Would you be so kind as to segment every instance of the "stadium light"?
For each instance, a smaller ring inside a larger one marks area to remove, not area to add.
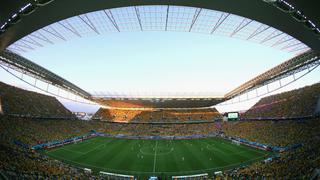
[[[317,27],[314,31],[318,37],[319,35],[320,37],[320,29],[318,28]]]
[[[292,13],[295,9],[292,5],[287,2],[283,0],[277,0],[277,1],[273,3],[277,8],[285,12],[287,12]]]
[[[6,21],[0,28],[3,32],[4,31],[9,27],[9,25]]]
[[[15,24],[21,21],[21,20],[20,16],[16,13],[12,15],[12,17],[7,21],[11,24]]]
[[[310,29],[313,30],[317,29],[316,28],[316,25],[310,20],[309,20],[305,22],[305,26]]]
[[[298,11],[295,11],[292,15],[292,17],[298,21],[299,22],[306,22],[307,20],[306,16],[301,13],[303,12],[296,10]]]
[[[22,7],[19,11],[20,14],[23,15],[29,15],[34,12],[34,11],[38,8],[30,3],[28,3],[28,4]]]

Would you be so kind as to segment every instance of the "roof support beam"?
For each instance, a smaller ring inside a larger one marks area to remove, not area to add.
[[[48,43],[53,44],[53,42],[51,41],[41,33],[40,32],[36,32],[40,35],[38,36],[39,35],[35,35],[35,33],[29,35],[40,40],[44,41]]]
[[[119,26],[118,26],[116,21],[115,20],[111,10],[103,10],[104,13],[113,25],[118,32],[120,32],[120,30]]]
[[[14,45],[7,48],[7,49],[19,52],[27,52],[25,50],[21,48]]]
[[[16,45],[21,47],[24,48],[31,50],[35,49],[34,48],[22,41],[18,43],[16,43]]]
[[[288,35],[280,39],[271,46],[271,47],[280,46],[278,45],[282,44],[286,42],[288,42],[295,39],[293,37],[289,37]]]
[[[283,35],[284,33],[280,31],[276,30],[275,30],[260,42],[262,44],[279,36]]]
[[[263,24],[262,24],[246,39],[249,40],[263,32],[270,28],[271,27]]]
[[[138,20],[141,32],[142,30],[143,32],[143,29],[140,16],[139,9],[137,6],[134,6],[136,16]]]
[[[69,20],[65,20],[63,21],[67,24],[61,23],[63,22],[58,22],[59,25],[60,23],[60,25],[74,34],[79,37],[81,37],[80,33],[67,21]]]
[[[88,18],[87,14],[83,14],[85,15],[79,15],[78,17],[91,29],[97,34],[100,34],[97,29],[91,21],[89,17]]]
[[[301,45],[303,43],[299,42],[294,44],[293,44],[282,47],[281,50],[283,50],[294,47],[298,45]]]
[[[303,47],[298,47],[291,50],[288,52],[299,52],[300,51],[309,49],[309,47],[305,46]]]
[[[33,39],[29,36],[26,38],[20,40],[30,44],[40,47],[43,47],[43,45]],[[27,39],[28,37],[28,41]]]
[[[44,31],[60,39],[64,41],[66,41],[66,39],[57,31],[51,26],[47,27],[49,28],[43,28],[43,32]],[[51,30],[49,30],[50,27]]]
[[[243,19],[236,29],[231,33],[230,37],[234,36],[234,35],[244,28],[252,22],[254,21],[246,18],[243,18]]]
[[[219,19],[214,26],[211,31],[211,34],[213,34],[220,26],[229,16],[231,14],[227,13],[221,13],[221,15]]]
[[[168,4],[166,14],[166,18],[165,31],[167,31],[168,23],[169,14],[169,10],[170,6]]]
[[[191,32],[193,26],[197,20],[202,10],[202,8],[196,8],[193,18],[192,22],[189,29],[189,32]]]

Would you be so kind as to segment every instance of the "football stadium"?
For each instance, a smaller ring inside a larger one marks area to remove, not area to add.
[[[108,0],[17,0],[2,0],[0,9],[0,179],[128,179],[132,180],[187,179],[320,179],[320,70],[320,14],[315,1],[283,0]]]

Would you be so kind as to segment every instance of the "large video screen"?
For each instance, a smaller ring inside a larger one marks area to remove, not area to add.
[[[228,119],[238,119],[239,115],[237,112],[232,112],[228,113]]]

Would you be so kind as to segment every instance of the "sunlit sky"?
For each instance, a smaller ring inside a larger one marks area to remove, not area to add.
[[[275,49],[245,41],[236,39],[191,33],[171,32],[137,32],[133,33],[116,33],[108,35],[77,39],[49,46],[24,54],[24,56],[45,67],[88,91],[122,91],[127,92],[140,91],[169,92],[167,91],[179,92],[183,91],[190,92],[216,92],[224,93],[231,90],[243,82],[293,56],[292,55]]]
[[[22,55],[72,82],[87,91],[122,92],[209,92],[222,95],[235,88],[246,81],[288,59],[295,56],[277,49],[246,41],[233,38],[182,32],[123,32],[97,36],[81,38],[46,46]],[[320,75],[320,70],[317,69],[309,75],[285,89],[286,90],[318,82]],[[1,81],[26,88],[30,88],[1,69],[0,73]],[[85,111],[89,107],[77,105],[63,101],[72,111]],[[246,108],[251,105],[244,105],[239,108]]]

